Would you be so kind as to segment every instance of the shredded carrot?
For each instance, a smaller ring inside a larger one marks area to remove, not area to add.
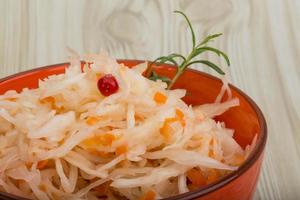
[[[117,164],[117,167],[126,168],[128,168],[130,165],[130,161],[126,159]]]
[[[209,157],[214,158],[214,154],[213,150],[210,149],[208,155]]]
[[[92,147],[96,145],[94,138],[97,136],[93,136],[95,137],[88,138],[82,141],[82,144],[87,147]]]
[[[160,129],[160,134],[165,138],[163,139],[169,140],[171,138],[171,134],[172,130],[170,124],[177,121],[177,118],[166,118],[163,125]]]
[[[159,104],[163,104],[167,101],[167,97],[163,94],[159,92],[156,92],[153,98],[156,103]]]
[[[61,196],[55,193],[50,194],[52,195],[52,199],[55,200],[61,200]]]
[[[28,169],[31,168],[33,163],[31,162],[26,162],[25,164]]]
[[[116,140],[116,138],[113,134],[109,133],[105,133],[107,134],[96,135],[92,137],[85,139],[82,143],[85,147],[90,148],[97,147],[98,145],[109,146]]]
[[[189,190],[190,191],[194,191],[198,189],[199,189],[199,187],[192,184],[187,184],[187,186]]]
[[[51,96],[47,96],[49,97],[46,97],[42,99],[39,100],[41,104],[42,103],[55,103],[55,98]]]
[[[155,196],[156,196],[155,192],[151,190],[150,190],[144,194],[139,200],[155,200]]]
[[[176,115],[179,119],[183,119],[184,117],[184,115],[182,111],[178,109],[176,109],[175,113],[176,111]]]
[[[116,138],[113,134],[111,134],[107,133],[109,134],[104,134],[102,138],[102,144],[106,146],[110,146]]]
[[[54,109],[56,109],[57,113],[62,113],[65,109],[65,107],[63,106],[59,107],[55,107]]]
[[[39,161],[36,168],[40,170],[41,170],[47,167],[47,166],[49,162],[49,160],[42,160],[40,161]]]
[[[39,189],[42,191],[46,192],[47,190],[47,188],[45,184],[41,183],[39,186]]]
[[[86,121],[87,124],[92,126],[93,125],[94,125],[100,121],[100,117],[98,116],[91,116],[87,118]]]
[[[179,119],[175,118],[166,118],[164,122],[164,126],[166,124],[170,124],[177,121]]]
[[[214,158],[215,154],[212,148],[213,148],[213,147],[216,142],[215,138],[212,138],[209,142],[210,149],[209,150],[208,156],[212,158]]]
[[[172,132],[170,124],[174,122],[179,121],[183,127],[185,126],[185,122],[183,118],[184,116],[184,115],[180,110],[176,109],[176,117],[170,118],[166,118],[163,125],[160,129],[160,134],[167,140],[169,140],[171,136],[171,130]]]
[[[94,188],[94,189],[97,193],[97,195],[102,196],[108,195],[107,194],[107,193],[109,189],[109,187],[112,181],[107,181],[109,182],[106,182]]]
[[[142,121],[146,118],[144,116],[137,114],[135,114],[134,117],[136,121],[138,120]]]
[[[240,154],[235,154],[234,157],[234,162],[232,163],[231,164],[235,166],[240,166],[245,160],[245,156]]]
[[[51,105],[52,109],[55,109],[56,108],[55,103],[55,98],[51,96],[47,96],[49,97],[46,97],[42,99],[38,100],[40,101],[40,103],[44,104],[49,103]]]
[[[217,170],[213,169],[209,169],[208,172],[206,184],[210,184],[216,181],[220,178],[220,174]]]
[[[51,106],[51,108],[57,110],[58,113],[59,111],[59,113],[64,111],[65,108],[62,106],[58,107],[57,105],[56,107],[56,101],[54,97],[50,96],[47,97],[39,100],[40,103],[43,104],[49,103]]]
[[[20,188],[22,184],[27,184],[27,182],[23,180],[19,179],[17,180],[15,180],[18,187]]]
[[[98,79],[102,77],[104,75],[101,73],[96,73],[96,76]]]
[[[181,110],[177,109],[176,110],[176,115],[180,122],[183,127],[185,126],[184,114]]]
[[[16,98],[14,98],[10,97],[12,98],[6,98],[5,100],[14,102],[18,99]]]
[[[116,153],[115,151],[116,155],[120,155],[126,153],[128,150],[128,146],[125,144],[121,145],[120,146],[116,148]]]
[[[103,158],[109,158],[110,156],[111,155],[107,152],[101,151],[99,151],[93,148],[88,148],[87,151],[92,154]]]
[[[165,125],[161,128],[160,129],[160,133],[164,138],[165,140],[169,140],[171,137],[171,127],[169,125]]]
[[[200,187],[206,185],[206,179],[201,170],[199,169],[191,168],[193,169],[188,170],[186,174],[188,179],[191,181],[193,186]]]

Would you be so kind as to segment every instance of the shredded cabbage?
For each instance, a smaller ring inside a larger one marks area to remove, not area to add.
[[[233,138],[234,131],[226,128],[224,123],[214,121],[213,117],[221,114],[232,107],[239,105],[239,100],[232,97],[227,78],[223,77],[223,86],[219,95],[214,103],[192,107],[185,104],[181,99],[186,93],[183,89],[166,90],[167,85],[163,82],[159,81],[154,82],[142,76],[147,64],[143,63],[130,69],[110,58],[105,54],[85,56],[85,60],[91,64],[81,69],[80,58],[75,52],[71,52],[71,66],[67,68],[64,74],[50,76],[43,80],[39,80],[39,87],[35,89],[25,89],[21,92],[9,91],[0,96],[0,190],[6,192],[32,199],[117,199],[121,198],[134,199],[139,199],[150,191],[155,193],[155,199],[163,198],[187,192],[197,185],[189,178],[189,171],[194,168],[205,178],[209,177],[212,172],[218,175],[216,180],[237,169],[250,154],[255,145],[256,138],[244,151]],[[107,97],[102,96],[97,87],[97,81],[102,75],[110,73],[115,77],[119,85],[119,91]],[[220,102],[226,91],[228,95],[228,101]],[[155,99],[156,94],[163,98],[162,102]]]

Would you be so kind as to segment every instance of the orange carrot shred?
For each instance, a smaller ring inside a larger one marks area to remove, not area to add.
[[[234,162],[231,164],[235,166],[240,166],[245,160],[245,156],[244,156],[240,154],[235,154],[234,157]]]
[[[106,146],[110,146],[116,138],[113,134],[104,134],[102,138],[102,144]]]
[[[109,182],[106,182],[94,188],[95,191],[97,191],[97,195],[102,196],[103,194],[103,196],[107,195],[107,193],[109,189],[109,187],[111,183],[111,181],[107,181]]]
[[[176,115],[180,122],[183,127],[185,126],[184,114],[181,110],[177,109],[176,110]]]
[[[128,168],[130,165],[130,161],[126,159],[117,164],[117,167]]]
[[[144,194],[139,200],[155,200],[155,196],[156,196],[155,192],[151,190],[150,190]]]
[[[170,118],[166,118],[163,125],[160,129],[160,134],[167,140],[169,140],[171,138],[171,134],[172,130],[170,124],[174,122],[178,121],[178,119],[174,117]]]
[[[188,170],[186,174],[188,179],[191,181],[193,186],[200,187],[206,185],[206,179],[204,175],[203,174],[200,169],[191,168],[193,169]]]
[[[61,107],[55,107],[55,108],[58,113],[62,113],[65,109],[65,107],[63,106],[59,106]]]
[[[96,77],[99,79],[104,75],[101,73],[96,73]]]
[[[214,158],[214,151],[210,149],[208,155],[209,157]]]
[[[40,184],[39,187],[40,190],[46,192],[47,190],[47,188],[45,184]]]
[[[176,115],[179,119],[183,119],[184,117],[184,115],[182,111],[178,109],[176,109],[175,113],[176,111]]]
[[[164,122],[164,126],[166,124],[169,124],[177,121],[177,118],[166,118]]]
[[[111,155],[107,152],[101,151],[99,151],[93,148],[88,148],[87,151],[91,154],[104,158],[109,158],[110,156]]]
[[[153,98],[156,103],[159,104],[163,104],[167,101],[167,97],[163,94],[159,92],[156,92]]]
[[[25,164],[28,169],[31,168],[33,163],[31,162],[26,162]]]
[[[199,189],[199,187],[192,184],[188,184],[187,186],[190,191],[194,191],[198,189]]]
[[[82,141],[82,144],[85,146],[90,148],[91,147],[95,146],[96,144],[95,140],[93,139],[97,136],[89,138],[88,138]]]
[[[50,96],[44,98],[39,100],[40,103],[43,104],[49,103],[50,104],[52,109],[56,109],[59,113],[60,112],[64,111],[65,108],[63,106],[57,107],[55,103],[55,101],[56,101],[54,97]]]
[[[165,125],[161,128],[160,129],[160,134],[165,138],[163,139],[169,140],[171,136],[171,127],[167,124]]]
[[[172,132],[170,125],[172,123],[177,121],[177,118],[166,118],[163,125],[160,129],[160,134],[165,138],[163,139],[169,140],[171,137],[171,130]]]
[[[51,96],[47,96],[49,97],[46,97],[42,99],[40,99],[40,103],[54,103],[55,102],[55,98]]]
[[[91,116],[86,119],[86,123],[89,125],[94,125],[98,122],[100,121],[100,117],[96,116]]]
[[[137,114],[135,114],[134,117],[137,122],[139,120],[142,121],[146,118],[144,116]]]
[[[14,102],[18,99],[16,98],[10,97],[12,98],[8,98],[5,100],[10,101]]]
[[[208,171],[207,180],[206,184],[210,184],[216,181],[220,178],[220,175],[218,171],[214,169],[209,169]]]
[[[115,151],[116,155],[120,155],[126,153],[128,150],[128,146],[125,144],[121,145],[120,146],[116,148],[116,153]]]
[[[92,137],[85,139],[82,143],[85,147],[90,148],[97,147],[99,145],[108,146],[112,145],[113,141],[115,141],[117,139],[114,135],[110,133],[105,133],[107,134],[96,135]]]
[[[52,109],[55,109],[56,105],[55,107],[55,98],[51,96],[47,96],[49,97],[46,97],[42,99],[38,100],[41,101],[39,102],[43,104],[50,103]]]
[[[160,134],[167,140],[169,140],[171,137],[171,128],[170,124],[174,122],[179,121],[183,127],[184,126],[185,126],[184,116],[183,112],[178,109],[176,109],[176,117],[170,118],[166,118],[163,125],[160,129]]]
[[[41,170],[47,167],[49,160],[42,160],[40,161],[39,161],[36,168],[40,170]]]

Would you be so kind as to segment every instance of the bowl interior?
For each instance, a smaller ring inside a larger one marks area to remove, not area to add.
[[[266,127],[264,118],[261,112],[254,102],[245,94],[234,86],[230,85],[233,96],[239,98],[240,102],[240,106],[232,108],[223,114],[215,118],[217,120],[224,121],[227,127],[235,130],[234,137],[239,144],[243,147],[251,143],[255,135],[258,134],[257,144],[253,154],[261,154],[264,148],[266,140]],[[218,79],[208,74],[192,70],[187,70],[178,80],[174,87],[175,88],[183,88],[187,90],[187,94],[184,100],[187,104],[198,105],[205,103],[213,103],[222,86],[222,82]],[[69,64],[67,62],[62,64],[48,66],[20,73],[0,80],[0,95],[9,90],[15,90],[19,92],[24,88],[34,89],[38,87],[38,80],[43,79],[51,75],[63,73]],[[172,77],[176,70],[173,66],[167,65],[163,65],[159,66],[155,66],[155,70],[158,74]],[[252,155],[240,168],[240,169],[235,172],[235,177],[242,173],[239,170],[246,170],[256,159],[257,155]],[[130,68],[144,61],[130,60],[119,60],[118,62],[123,63]],[[220,180],[218,184],[222,187],[222,180]],[[225,100],[226,96],[222,99]]]

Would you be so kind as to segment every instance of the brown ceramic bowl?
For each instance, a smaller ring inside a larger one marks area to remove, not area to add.
[[[267,126],[263,115],[261,111],[251,98],[234,86],[230,85],[234,97],[240,98],[240,106],[233,108],[216,118],[215,120],[224,121],[226,126],[235,130],[234,139],[243,147],[250,144],[256,133],[258,136],[257,143],[254,150],[247,160],[235,171],[216,182],[188,193],[167,198],[169,200],[188,200],[193,199],[210,200],[214,199],[238,200],[245,200],[252,199],[257,184],[262,162],[264,150],[267,138]],[[187,90],[189,94],[183,99],[187,104],[196,105],[213,102],[220,90],[222,83],[219,79],[205,73],[193,70],[187,70],[174,86],[176,88],[183,88]],[[9,90],[15,90],[20,91],[24,88],[36,88],[38,85],[38,79],[42,79],[50,75],[63,73],[65,68],[70,64],[67,63],[48,66],[16,74],[0,80],[0,95]],[[171,77],[175,72],[174,66],[168,65],[155,66],[156,73]],[[130,60],[119,60],[120,63],[124,63],[126,66],[131,67],[144,61]],[[6,193],[1,193],[0,199],[21,199],[23,198],[13,196]]]

